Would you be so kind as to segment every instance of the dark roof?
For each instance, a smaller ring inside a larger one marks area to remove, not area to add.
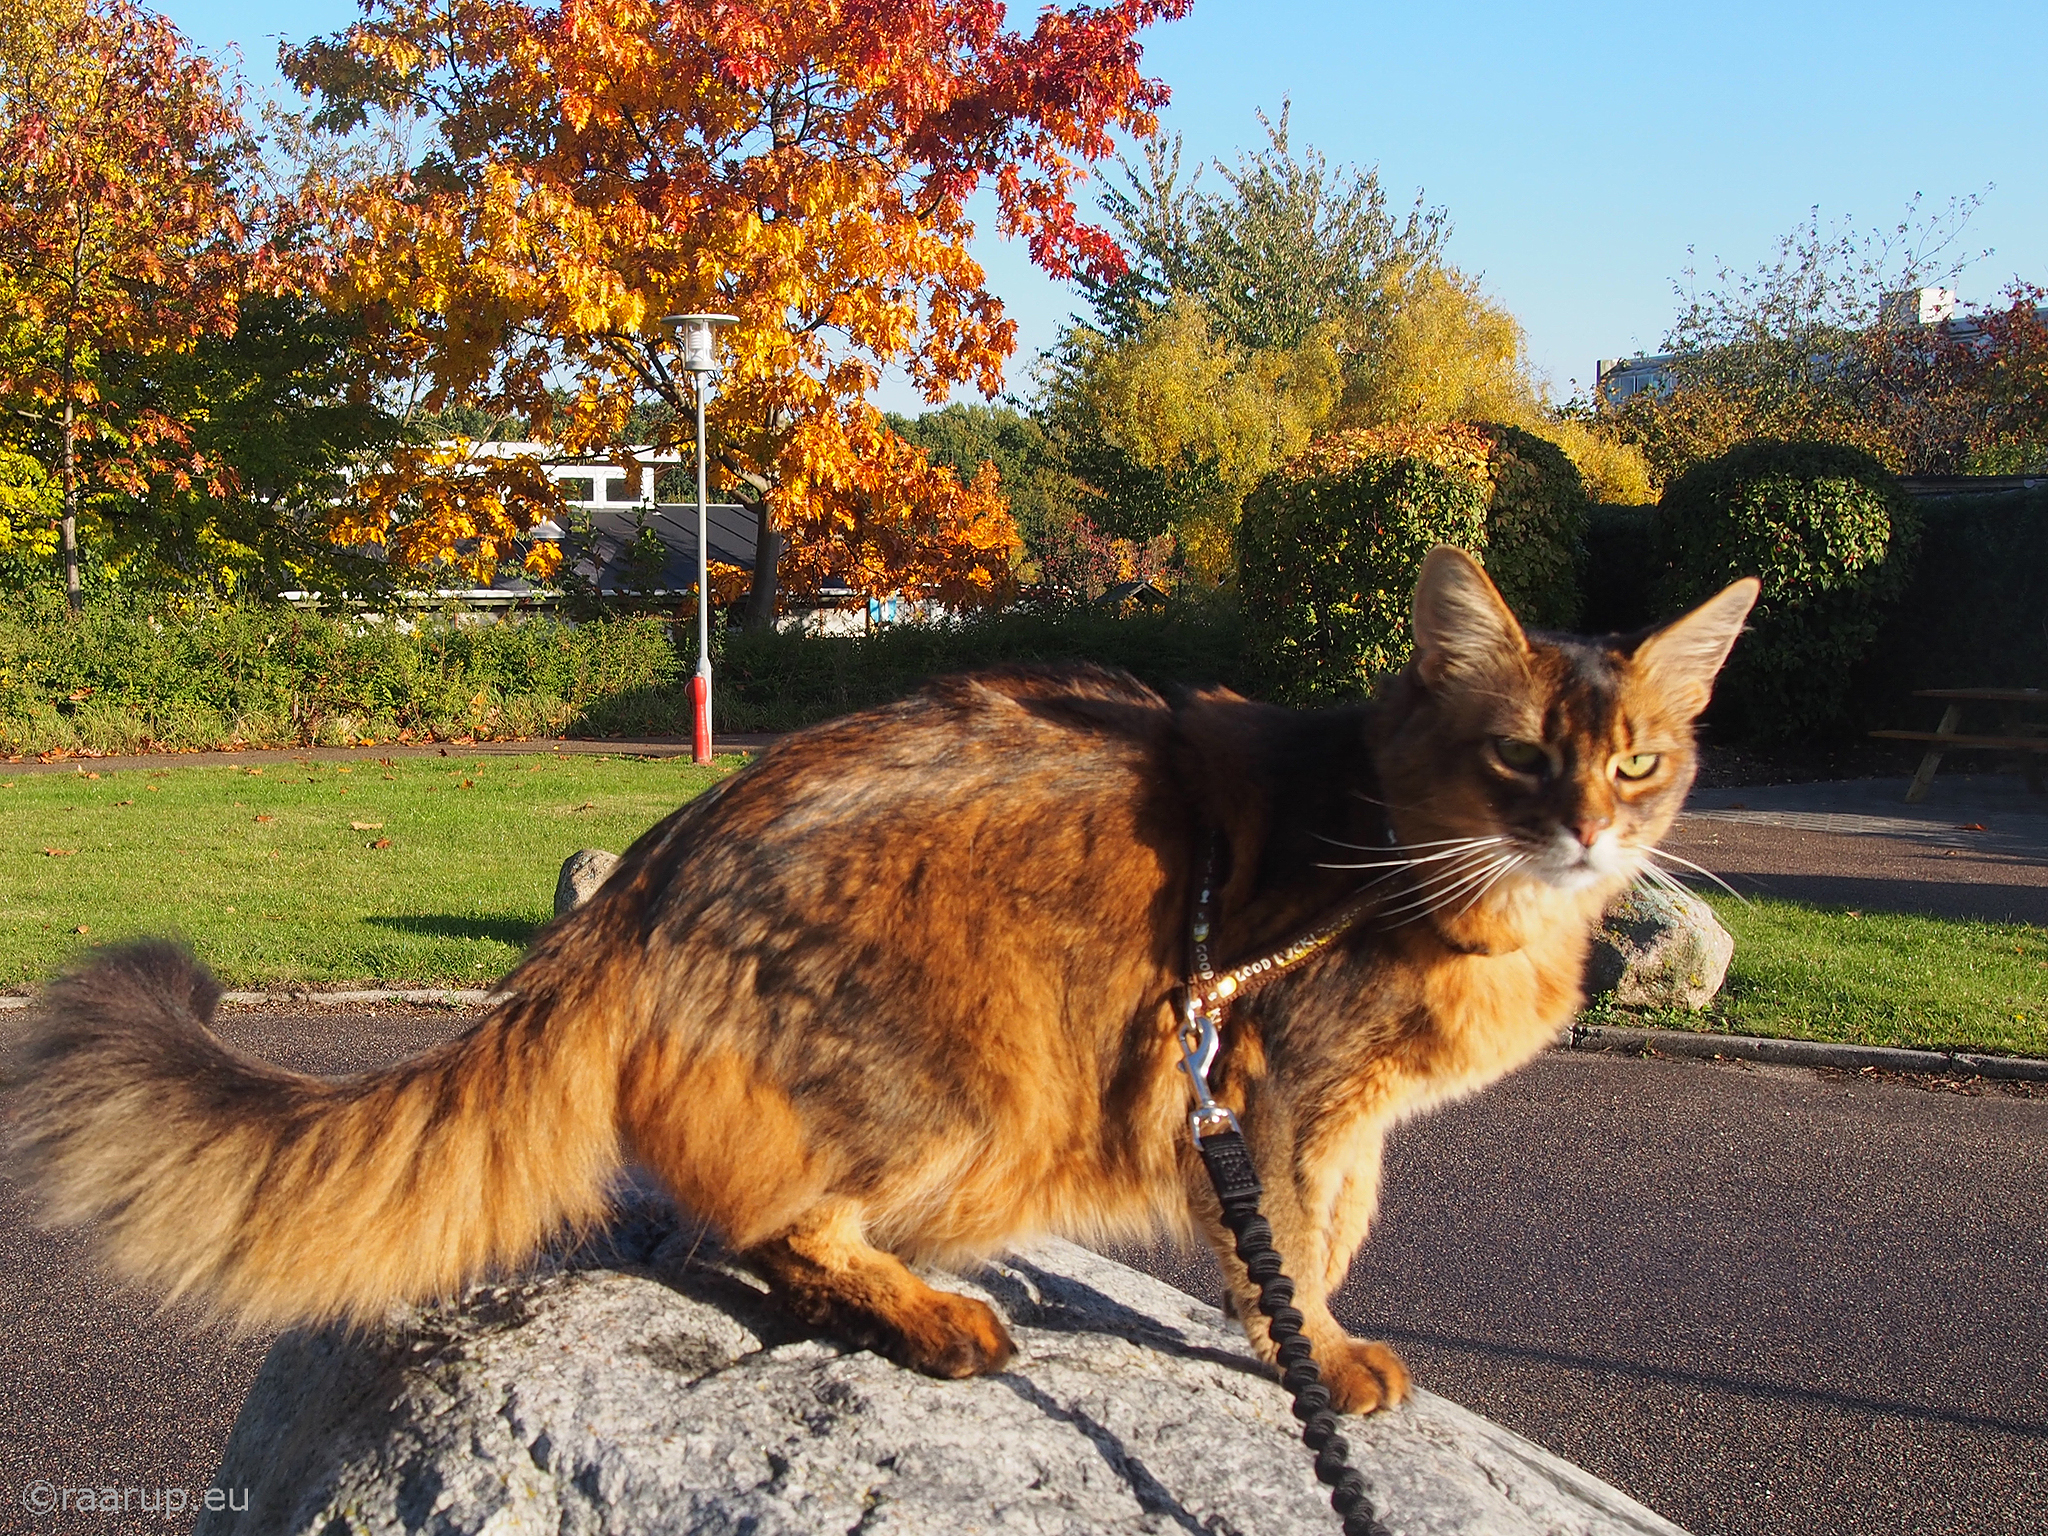
[[[563,539],[565,556],[579,580],[603,590],[621,590],[632,584],[645,586],[645,575],[630,583],[628,554],[644,528],[658,539],[668,554],[656,587],[673,592],[695,590],[697,564],[696,506],[665,504],[621,510],[593,510],[580,514]],[[752,572],[757,538],[757,515],[750,509],[736,504],[714,503],[707,508],[709,559]]]

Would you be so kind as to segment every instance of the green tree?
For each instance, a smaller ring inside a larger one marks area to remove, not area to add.
[[[95,488],[137,495],[159,474],[225,491],[224,467],[194,447],[190,422],[121,386],[143,375],[108,368],[113,358],[165,358],[232,331],[241,297],[278,281],[276,255],[254,235],[260,162],[240,113],[237,90],[164,19],[125,0],[54,1],[31,19],[31,44],[0,48],[0,370],[0,410],[59,478],[63,502],[61,539],[71,606],[82,603],[77,538],[82,501]]]
[[[1052,452],[1041,424],[1012,405],[962,402],[912,417],[891,413],[884,417],[889,428],[908,442],[924,450],[933,464],[950,468],[962,485],[974,482],[986,465],[992,466],[1024,545],[1027,565],[1041,565],[1049,549],[1065,536],[1078,512],[1078,489]]]

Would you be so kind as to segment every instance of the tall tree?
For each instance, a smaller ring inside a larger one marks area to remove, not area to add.
[[[1641,446],[1660,485],[1745,440],[1768,438],[1838,443],[1871,452],[1896,472],[1947,473],[1962,469],[1981,416],[1973,352],[1948,345],[1914,315],[1887,313],[1887,296],[1952,282],[1967,259],[1956,249],[1979,198],[1958,198],[1937,213],[1923,215],[1917,199],[1892,228],[1865,230],[1846,222],[1824,225],[1818,209],[1779,242],[1775,257],[1746,272],[1722,264],[1710,278],[1688,271],[1674,285],[1681,311],[1665,339],[1670,387],[1636,394],[1614,415],[1617,432]]]
[[[55,463],[62,490],[61,543],[71,606],[81,604],[77,532],[82,492],[88,487],[139,494],[156,475],[228,489],[216,462],[193,447],[188,422],[114,386],[107,359],[168,357],[233,329],[241,296],[273,280],[272,252],[251,236],[253,144],[240,114],[238,92],[163,18],[124,0],[23,2],[0,55],[0,312],[8,324],[0,345],[0,410]]]
[[[348,131],[376,112],[420,116],[434,125],[433,145],[402,171],[366,186],[352,204],[357,233],[334,297],[371,317],[387,354],[419,368],[429,408],[462,403],[515,412],[570,452],[614,448],[636,405],[666,403],[672,432],[692,416],[692,387],[660,317],[695,310],[739,315],[712,420],[720,479],[762,514],[750,620],[771,618],[780,580],[814,588],[832,578],[876,590],[911,584],[964,597],[1003,580],[1016,536],[992,483],[964,484],[891,432],[866,400],[884,364],[899,363],[931,400],[964,382],[993,395],[1016,332],[969,253],[968,197],[992,182],[1001,224],[1048,272],[1114,274],[1122,258],[1113,238],[1079,218],[1071,190],[1088,163],[1109,153],[1113,129],[1149,133],[1165,89],[1139,74],[1139,30],[1182,13],[1188,0],[1132,0],[1043,11],[1029,33],[1007,32],[996,0],[560,0],[369,0],[364,21],[297,53],[289,69],[320,101],[316,121]],[[577,382],[566,401],[548,387],[566,374]]]

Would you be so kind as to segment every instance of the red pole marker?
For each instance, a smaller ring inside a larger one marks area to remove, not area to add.
[[[699,674],[690,680],[690,690],[693,718],[693,761],[698,764],[708,764],[712,759],[712,747],[709,681]]]

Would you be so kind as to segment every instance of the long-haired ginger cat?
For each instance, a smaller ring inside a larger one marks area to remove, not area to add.
[[[1088,669],[1001,672],[939,683],[915,698],[796,734],[644,835],[589,904],[548,927],[505,985],[511,997],[460,1038],[396,1068],[337,1083],[291,1074],[232,1053],[207,1029],[218,987],[186,952],[155,942],[105,952],[48,989],[46,1019],[15,1070],[16,1153],[57,1222],[97,1222],[107,1255],[127,1277],[253,1325],[363,1319],[520,1261],[562,1227],[595,1220],[621,1167],[637,1162],[714,1229],[804,1319],[941,1377],[999,1370],[1014,1347],[990,1308],[928,1285],[910,1265],[972,1262],[1045,1232],[1098,1241],[1197,1230],[1212,1243],[1254,1347],[1272,1348],[1190,1141],[1173,1003],[1188,962],[1190,892],[1213,845],[1223,849],[1212,945],[1219,967],[1267,953],[1369,889],[1379,899],[1337,942],[1237,1000],[1211,1081],[1241,1121],[1310,1338],[1338,1406],[1362,1412],[1402,1398],[1408,1373],[1386,1345],[1347,1337],[1326,1308],[1373,1216],[1383,1136],[1395,1122],[1494,1081],[1549,1043],[1577,1008],[1589,929],[1673,820],[1695,771],[1691,729],[1757,592],[1748,580],[1648,636],[1587,640],[1525,634],[1471,558],[1438,548],[1414,595],[1415,658],[1371,703],[1301,714],[1213,691],[1171,703],[1122,675]]]

